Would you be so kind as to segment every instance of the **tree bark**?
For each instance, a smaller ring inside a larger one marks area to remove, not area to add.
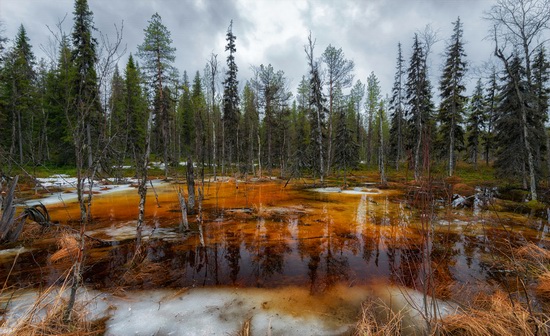
[[[187,162],[187,177],[188,199],[188,205],[187,212],[188,214],[192,214],[194,213],[195,203],[195,191],[194,172],[193,163],[190,157],[188,157]]]

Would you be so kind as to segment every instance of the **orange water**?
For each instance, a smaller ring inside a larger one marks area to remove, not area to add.
[[[112,236],[106,231],[126,227],[130,233],[135,226],[139,199],[136,190],[94,196],[92,208],[93,222],[87,226],[88,235],[107,241],[103,245],[91,240],[86,253],[84,280],[87,285],[96,288],[146,288],[204,286],[273,287],[287,286],[302,286],[315,293],[337,284],[351,285],[366,284],[374,281],[418,288],[422,282],[428,265],[433,272],[440,296],[453,295],[465,284],[502,281],[498,264],[492,256],[500,246],[528,239],[546,245],[545,228],[526,226],[527,219],[510,214],[498,214],[499,221],[504,221],[509,230],[504,232],[502,222],[496,223],[495,212],[482,211],[475,214],[468,210],[438,211],[428,223],[435,223],[426,236],[419,214],[408,206],[405,195],[399,191],[383,190],[373,194],[318,193],[298,184],[285,186],[279,182],[246,183],[216,182],[205,185],[203,236],[202,242],[196,215],[189,216],[192,231],[186,234],[176,233],[181,217],[176,190],[186,185],[171,184],[155,187],[159,203],[150,188],[146,205],[146,225],[151,228],[169,229],[174,235],[153,234],[145,243],[146,258],[140,269],[128,271],[128,266],[134,252],[134,239]],[[55,241],[61,230],[53,228],[43,233],[43,238],[21,242],[32,251],[21,254],[14,263],[14,258],[0,258],[0,281],[12,286],[28,286],[47,285],[61,281],[70,263],[52,263],[49,258],[58,248]],[[53,221],[78,228],[79,209],[76,202],[48,206]]]

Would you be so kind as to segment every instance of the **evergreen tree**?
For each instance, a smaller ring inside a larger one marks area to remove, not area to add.
[[[525,172],[525,163],[526,157],[522,126],[523,125],[520,106],[522,103],[516,93],[516,83],[520,84],[521,90],[525,90],[527,85],[525,70],[518,55],[514,53],[514,56],[510,62],[510,71],[501,79],[504,83],[501,88],[500,95],[499,108],[500,112],[496,120],[496,139],[497,146],[496,159],[494,163],[497,177],[510,179],[516,177],[523,177],[523,183],[526,187]]]
[[[396,71],[394,79],[394,84],[392,90],[392,96],[390,102],[389,109],[391,112],[391,124],[389,140],[389,159],[395,161],[396,170],[398,170],[400,161],[402,160],[404,155],[405,131],[406,122],[404,116],[404,91],[403,78],[405,70],[404,67],[404,60],[402,55],[401,44],[398,42],[398,53],[396,67]]]
[[[97,40],[91,35],[95,29],[93,22],[93,13],[89,8],[87,0],[75,0],[74,21],[72,35],[72,52],[71,57],[74,72],[72,88],[74,97],[76,116],[68,115],[71,122],[71,128],[77,152],[76,158],[83,162],[77,162],[77,167],[84,167],[84,161],[87,156],[87,165],[89,169],[93,166],[94,152],[102,148],[101,144],[107,123],[102,112],[100,101],[96,65],[98,61],[97,52]]]
[[[31,147],[35,148],[33,157],[33,161],[37,164],[44,164],[50,159],[49,154],[50,156],[48,133],[49,106],[48,103],[49,93],[47,89],[48,87],[48,80],[51,72],[51,68],[44,59],[41,59],[36,70],[36,99],[35,126],[36,124],[33,137],[35,140]]]
[[[76,160],[75,151],[66,150],[75,146],[72,130],[70,126],[74,125],[74,116],[71,109],[75,106],[75,100],[73,83],[74,67],[71,61],[71,53],[70,42],[67,36],[62,36],[58,52],[58,58],[54,68],[49,72],[46,84],[47,97],[45,102],[48,108],[47,130],[51,155],[51,159],[55,164],[60,165],[74,164]]]
[[[485,104],[485,100],[483,94],[483,88],[481,80],[480,78],[477,83],[470,101],[469,115],[466,123],[467,139],[467,145],[469,161],[473,163],[476,168],[479,154],[480,141],[485,127],[484,122],[486,119],[485,114],[487,110]]]
[[[243,154],[243,162],[245,163],[246,171],[254,174],[254,162],[257,151],[259,132],[259,116],[257,108],[257,98],[251,83],[247,81],[244,88],[241,101],[242,101],[243,117],[241,129],[242,129],[242,145],[241,149]]]
[[[187,126],[187,131],[191,132],[189,140],[194,146],[193,148],[195,157],[204,165],[206,158],[206,152],[207,148],[206,146],[208,125],[207,122],[207,107],[205,94],[204,94],[202,81],[199,72],[197,71],[193,80],[191,95],[191,107],[192,113],[186,118],[193,120],[193,124]]]
[[[407,73],[407,81],[405,86],[406,96],[406,112],[408,124],[407,135],[408,133],[407,147],[414,155],[413,162],[415,174],[415,180],[419,180],[423,169],[421,161],[422,154],[428,154],[423,151],[430,149],[429,139],[432,139],[431,132],[433,131],[432,116],[433,107],[430,82],[427,75],[426,56],[423,47],[418,38],[417,34],[415,34],[412,53],[409,66]],[[423,161],[424,168],[430,162]]]
[[[347,173],[350,168],[355,168],[358,163],[358,145],[354,140],[353,128],[350,124],[346,114],[353,109],[353,102],[348,100],[347,104],[340,104],[337,106],[338,116],[336,126],[335,149],[334,162],[336,167],[344,173],[344,187],[347,183]]]
[[[533,60],[532,69],[532,74],[533,78],[532,81],[535,106],[535,111],[534,116],[539,127],[548,121],[549,104],[550,94],[550,62],[548,62],[545,48],[542,45],[538,50]]]
[[[110,148],[112,149],[113,153],[114,162],[118,169],[117,174],[121,173],[120,169],[124,164],[124,162],[127,157],[128,141],[129,119],[125,107],[125,84],[117,66],[116,65],[111,81],[109,103],[108,105],[110,114],[110,138],[112,139]],[[121,178],[122,176],[116,176]]]
[[[331,45],[329,45],[322,54],[322,59],[326,66],[326,79],[328,87],[328,98],[329,102],[328,111],[328,134],[327,157],[327,172],[331,168],[333,152],[332,145],[334,139],[333,132],[333,124],[335,123],[333,110],[334,110],[334,97],[336,88],[344,89],[352,85],[353,79],[354,62],[351,60],[347,60],[341,48],[337,48]]]
[[[359,147],[359,155],[360,159],[365,158],[366,154],[365,141],[366,137],[366,133],[364,127],[364,119],[361,110],[362,103],[365,93],[365,85],[359,80],[357,80],[352,89],[350,94],[352,102],[353,109],[352,113],[355,119],[355,128],[354,132],[355,136],[355,141]]]
[[[132,54],[130,54],[125,69],[124,78],[125,92],[125,102],[124,106],[128,124],[128,137],[129,151],[132,155],[136,166],[136,170],[144,165],[144,157],[148,140],[148,130],[149,110],[144,92],[142,88],[143,80],[139,68],[135,62]]]
[[[4,73],[6,80],[5,95],[4,99],[10,112],[7,119],[6,127],[3,127],[3,130],[11,132],[9,153],[12,160],[16,159],[20,164],[24,164],[25,158],[24,153],[31,151],[32,137],[32,124],[33,114],[36,108],[35,101],[35,86],[36,74],[34,69],[35,63],[35,59],[25,28],[21,25],[16,36],[13,47],[9,52],[6,58]]]
[[[224,150],[224,155],[230,164],[233,163],[237,156],[237,140],[239,136],[239,121],[240,117],[239,106],[239,98],[237,74],[238,68],[235,62],[236,45],[235,44],[236,37],[232,32],[233,21],[231,21],[227,31],[226,38],[227,44],[224,50],[229,51],[229,55],[227,57],[227,64],[228,68],[226,73],[226,77],[223,83],[224,84],[223,103]]]
[[[485,96],[484,97],[486,109],[484,121],[486,128],[482,135],[482,139],[484,148],[484,156],[487,167],[488,167],[490,158],[496,150],[496,145],[494,140],[495,136],[495,126],[498,106],[500,98],[498,96],[499,88],[497,78],[497,71],[493,66],[490,79],[487,87]]]
[[[195,137],[194,123],[195,124],[193,107],[192,104],[191,91],[192,89],[187,76],[187,72],[184,72],[183,76],[182,93],[179,98],[179,101],[177,109],[179,124],[178,130],[181,149],[181,153],[184,158],[190,155],[192,150],[194,150],[193,142]]]
[[[309,69],[309,109],[310,113],[309,118],[311,126],[311,138],[314,145],[310,147],[310,155],[313,165],[316,169],[320,177],[321,184],[324,183],[325,169],[324,165],[325,159],[325,151],[323,143],[325,125],[327,110],[324,104],[326,100],[322,92],[322,87],[321,76],[318,62],[315,59],[313,54],[316,41],[312,41],[311,32],[308,38],[308,44],[304,48],[307,57]]]
[[[286,79],[282,70],[275,71],[271,64],[264,66],[263,64],[255,69],[256,77],[253,81],[253,85],[257,90],[259,94],[259,105],[263,108],[264,116],[263,121],[265,133],[265,138],[262,142],[265,146],[265,154],[266,164],[270,175],[275,163],[275,157],[281,157],[276,142],[281,139],[277,137],[277,134],[284,125],[282,118],[287,103],[291,95],[286,88]]]
[[[367,115],[367,134],[366,157],[367,165],[369,165],[373,162],[375,144],[375,135],[377,134],[377,130],[375,129],[374,124],[376,121],[379,106],[381,98],[381,90],[378,78],[372,71],[367,80],[367,98],[365,104],[366,111]]]
[[[455,151],[459,151],[463,148],[464,140],[464,131],[462,126],[464,111],[464,106],[467,98],[464,95],[465,87],[464,82],[464,78],[466,71],[465,53],[462,38],[463,30],[459,17],[454,24],[453,34],[446,51],[446,61],[439,87],[441,100],[438,119],[440,123],[440,128],[439,130],[444,142],[448,144],[448,172],[449,176],[453,176],[456,158],[455,157]]]
[[[151,87],[151,92],[153,100],[155,127],[158,131],[154,133],[161,136],[155,141],[162,152],[165,172],[165,177],[168,177],[168,167],[171,160],[169,157],[169,151],[171,143],[170,134],[172,116],[170,115],[169,102],[170,97],[165,97],[167,85],[175,72],[173,65],[175,58],[175,48],[171,47],[172,42],[171,35],[167,28],[163,25],[162,20],[159,14],[155,13],[149,21],[146,29],[144,30],[145,34],[144,42],[138,46],[138,55],[143,61],[142,69]]]

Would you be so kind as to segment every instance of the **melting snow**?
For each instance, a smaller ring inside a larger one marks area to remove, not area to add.
[[[310,189],[313,191],[323,193],[340,193],[344,194],[365,195],[373,195],[380,194],[380,190],[379,189],[371,188],[366,188],[356,187],[352,189],[344,189],[337,187],[327,187],[323,188],[318,188]]]
[[[306,288],[288,287],[273,289],[241,288],[196,288],[175,290],[125,291],[123,295],[114,296],[106,293],[82,289],[77,297],[80,302],[85,302],[89,320],[108,316],[106,335],[220,335],[237,334],[246,321],[250,321],[251,334],[284,335],[330,335],[350,333],[359,317],[362,302],[368,298],[377,298],[387,306],[405,315],[404,328],[413,328],[420,331],[425,323],[420,313],[424,311],[422,294],[416,291],[399,287],[377,286],[372,287],[362,286],[351,287],[343,286],[336,286],[322,294],[311,295]],[[36,301],[37,291],[17,291],[11,300],[12,293],[0,293],[0,302],[7,302],[6,324],[0,332],[8,332]],[[430,304],[436,303],[441,317],[455,312],[454,306],[442,301],[427,299]],[[53,290],[44,302],[53,302],[60,295]],[[35,319],[45,315],[43,308]]]

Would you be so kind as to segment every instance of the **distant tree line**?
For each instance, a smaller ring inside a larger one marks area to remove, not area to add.
[[[191,161],[214,175],[245,173],[259,176],[276,172],[285,177],[312,175],[323,181],[327,174],[345,174],[362,163],[368,168],[378,168],[383,175],[386,168],[411,170],[418,181],[432,163],[444,165],[449,176],[455,175],[457,161],[462,160],[476,166],[493,164],[497,174],[530,190],[532,200],[537,198],[537,189],[550,164],[547,133],[550,69],[547,46],[550,17],[548,0],[500,0],[484,15],[494,28],[489,34],[495,47],[495,64],[485,68],[486,75],[476,78],[470,73],[460,17],[453,24],[453,33],[446,41],[442,72],[430,77],[431,49],[437,38],[430,29],[412,35],[409,58],[404,57],[403,44],[398,42],[394,84],[389,95],[383,95],[377,76],[372,72],[364,84],[354,77],[355,62],[345,57],[343,49],[330,45],[319,53],[311,33],[304,46],[304,73],[296,92],[291,92],[285,72],[268,64],[253,66],[254,76],[239,83],[235,55],[238,51],[238,40],[231,21],[226,32],[225,73],[221,72],[217,54],[211,54],[203,69],[191,75],[184,71],[181,75],[174,65],[176,51],[167,28],[158,13],[153,14],[144,31],[144,42],[128,57],[125,66],[118,65],[113,46],[99,46],[91,12],[85,0],[75,0],[73,33],[56,35],[56,55],[51,59],[37,60],[23,24],[10,44],[6,36],[0,36],[0,143],[1,169],[6,172],[17,166],[62,165],[75,166],[88,177],[98,172],[118,176],[125,165],[134,165],[138,177],[146,176],[150,160],[161,161],[166,176],[183,162]],[[469,97],[465,90],[471,79],[476,85]]]

